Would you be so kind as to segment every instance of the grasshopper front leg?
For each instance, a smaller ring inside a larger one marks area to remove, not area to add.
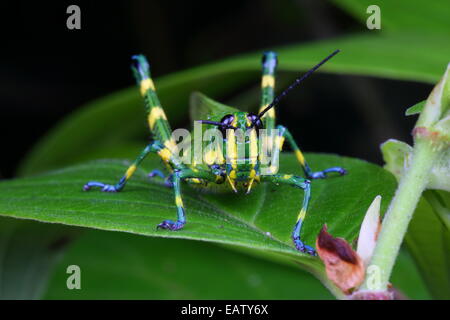
[[[297,220],[292,233],[292,238],[296,249],[302,252],[315,256],[317,252],[310,246],[305,244],[301,239],[301,232],[302,224],[306,216],[308,206],[311,194],[311,188],[310,181],[301,177],[296,176],[287,174],[275,174],[273,175],[267,175],[261,176],[262,181],[267,181],[271,182],[275,184],[284,184],[292,186],[304,190],[304,195],[302,207],[298,215]]]
[[[167,229],[173,231],[179,230],[183,228],[186,223],[186,216],[183,202],[182,198],[181,187],[181,181],[192,179],[197,179],[202,181],[206,181],[213,182],[220,177],[215,174],[208,171],[200,170],[196,170],[188,168],[183,168],[179,169],[175,169],[173,175],[172,179],[175,198],[175,202],[177,211],[177,221],[169,220],[165,220],[157,225],[157,229]]]

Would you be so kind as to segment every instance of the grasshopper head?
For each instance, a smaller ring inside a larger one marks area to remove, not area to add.
[[[202,123],[216,126],[221,132],[224,138],[226,137],[226,133],[229,129],[233,130],[237,130],[239,129],[245,132],[250,129],[257,129],[255,130],[263,129],[263,124],[260,117],[257,114],[244,112],[236,112],[228,114],[222,116],[219,121],[200,120]]]

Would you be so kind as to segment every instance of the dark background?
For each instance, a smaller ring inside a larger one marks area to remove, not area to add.
[[[234,55],[252,51],[261,51],[279,46],[319,40],[355,32],[373,32],[344,12],[325,1],[309,0],[258,1],[250,0],[218,2],[185,1],[179,2],[154,0],[113,2],[91,1],[61,1],[50,3],[20,1],[1,5],[1,49],[0,72],[1,139],[0,176],[13,177],[17,165],[37,140],[61,119],[83,103],[134,84],[129,67],[130,56],[135,53],[145,53],[151,62],[154,77]],[[414,117],[405,118],[404,112],[406,108],[427,97],[432,85],[356,76],[322,74],[318,73],[287,97],[277,109],[279,122],[290,128],[302,149],[306,151],[331,152],[357,157],[383,164],[378,145],[390,137],[411,142],[410,131],[415,121]],[[72,3],[81,7],[81,30],[67,30],[66,25],[66,9]]]

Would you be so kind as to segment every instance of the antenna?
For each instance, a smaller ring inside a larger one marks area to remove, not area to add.
[[[338,53],[340,52],[339,48],[332,53],[311,69],[303,75],[295,80],[291,85],[280,94],[274,98],[274,99],[264,110],[259,113],[258,117],[260,118],[270,109],[279,103],[281,99],[287,95],[287,93],[293,89],[320,67]]]

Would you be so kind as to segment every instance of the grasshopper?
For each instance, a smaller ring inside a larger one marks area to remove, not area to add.
[[[215,128],[222,134],[218,150],[208,151],[210,156],[212,151],[213,161],[208,163],[183,163],[178,155],[178,149],[165,113],[160,103],[150,72],[150,67],[144,55],[136,55],[132,57],[133,62],[132,69],[143,98],[149,126],[153,139],[130,166],[117,184],[111,185],[93,181],[87,183],[84,187],[85,192],[96,186],[106,192],[117,192],[122,190],[144,158],[150,153],[157,153],[169,171],[167,176],[159,170],[152,171],[149,176],[159,176],[166,179],[165,184],[174,190],[177,213],[177,220],[163,220],[156,228],[174,231],[182,229],[186,223],[186,217],[181,190],[182,182],[190,185],[213,190],[218,187],[223,190],[249,193],[255,185],[265,182],[289,185],[304,190],[303,203],[292,232],[292,237],[296,250],[316,256],[314,248],[301,241],[301,228],[306,215],[311,193],[311,185],[310,180],[326,178],[329,173],[335,172],[341,175],[346,174],[346,170],[340,167],[334,167],[319,171],[312,171],[289,130],[281,125],[275,125],[275,107],[286,94],[308,77],[323,64],[340,51],[336,50],[303,75],[295,80],[290,86],[279,95],[275,97],[275,73],[278,62],[276,52],[264,52],[262,61],[261,100],[259,113],[248,113],[213,101],[197,93],[192,96],[194,109],[190,111],[203,127]],[[262,155],[258,132],[264,129],[275,134],[268,142],[273,151],[276,160],[281,150],[286,139],[305,174],[305,178],[291,174],[277,173],[279,167],[269,164],[269,173],[262,174]],[[238,131],[246,132],[246,138],[242,141],[238,139]],[[245,149],[244,157],[238,157],[237,148]]]

